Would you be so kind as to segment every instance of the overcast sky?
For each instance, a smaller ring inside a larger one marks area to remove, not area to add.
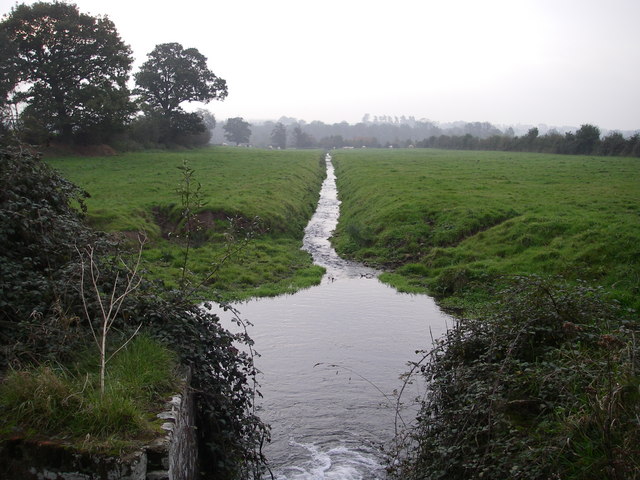
[[[557,126],[578,126],[589,122],[605,129],[640,130],[640,0],[234,0],[182,1],[110,0],[76,0],[81,12],[111,17],[124,41],[132,47],[137,67],[157,43],[178,42],[186,47],[195,47],[206,56],[212,72],[228,81],[229,97],[222,102],[215,101],[206,106],[221,120],[238,115],[248,120],[276,119],[283,115],[311,121],[356,123],[367,113],[373,115],[410,116],[438,121],[486,121],[496,124],[545,124]],[[0,0],[0,13],[8,13],[16,1]]]

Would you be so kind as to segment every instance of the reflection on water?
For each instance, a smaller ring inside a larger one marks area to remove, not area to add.
[[[243,317],[255,325],[249,331],[261,356],[255,360],[262,373],[261,388],[263,396],[260,417],[272,426],[272,443],[265,449],[275,475],[278,479],[366,479],[385,478],[384,461],[378,447],[393,438],[396,416],[394,390],[403,386],[399,376],[407,370],[406,362],[418,359],[416,350],[429,348],[432,339],[445,331],[447,318],[428,296],[401,294],[376,279],[374,270],[339,259],[328,240],[337,222],[338,206],[333,169],[328,158],[328,175],[322,190],[318,211],[307,228],[304,243],[316,262],[328,269],[321,285],[290,295],[250,301],[236,306]],[[403,399],[420,398],[424,393],[424,387],[417,383],[410,386]],[[406,421],[410,420],[414,412],[405,412]]]

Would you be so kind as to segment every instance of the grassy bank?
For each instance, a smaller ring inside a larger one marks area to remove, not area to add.
[[[48,163],[92,195],[87,201],[89,221],[96,229],[129,235],[142,230],[150,239],[144,250],[145,268],[170,287],[175,286],[182,277],[187,242],[184,213],[186,206],[180,192],[185,190],[183,167],[185,161],[193,171],[190,206],[195,224],[190,233],[187,269],[193,282],[198,282],[215,272],[205,283],[211,294],[223,299],[234,299],[260,295],[272,295],[311,285],[320,281],[321,269],[313,266],[309,256],[300,250],[303,229],[315,208],[324,172],[320,151],[272,151],[251,149],[215,147],[181,152],[154,152],[132,153],[109,157],[49,158]],[[230,261],[224,262],[230,248],[242,241],[248,234],[254,239]],[[195,201],[196,183],[201,183],[200,199]],[[229,218],[235,218],[235,228],[232,232]]]
[[[628,306],[640,307],[640,220],[640,170],[637,159],[550,155],[526,153],[413,150],[383,150],[339,151],[333,155],[342,203],[341,217],[335,240],[337,250],[348,256],[389,268],[383,279],[405,291],[427,291],[450,305],[471,305],[489,298],[495,289],[506,283],[507,277],[523,274],[549,274],[605,286]]]

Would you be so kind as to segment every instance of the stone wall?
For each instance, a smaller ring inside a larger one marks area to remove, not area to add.
[[[197,438],[195,430],[195,406],[191,389],[186,387],[181,394],[174,396],[168,404],[164,412],[158,415],[165,421],[161,427],[167,432],[163,438],[159,438],[155,443],[147,448],[148,465],[147,470],[147,480],[192,480],[198,477],[198,453]],[[187,372],[186,376],[188,386],[190,383],[190,377]]]
[[[7,480],[192,480],[198,478],[198,451],[195,430],[195,409],[193,397],[190,387],[190,375],[185,373],[186,382],[183,391],[172,397],[159,417],[164,420],[163,429],[166,433],[145,448],[125,456],[110,456],[81,452],[53,441],[34,441],[16,437],[0,443],[0,479]]]

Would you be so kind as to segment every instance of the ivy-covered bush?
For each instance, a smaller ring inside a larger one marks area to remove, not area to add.
[[[98,238],[82,223],[83,200],[87,194],[48,168],[33,151],[22,147],[0,149],[0,281],[0,342],[2,346],[0,367],[5,368],[9,362],[15,366],[22,361],[42,361],[48,358],[58,358],[68,351],[78,339],[78,322],[73,314],[65,311],[69,286],[66,279],[74,262],[75,245],[95,243]]]
[[[420,369],[431,386],[422,407],[408,458],[396,471],[399,478],[456,480],[487,479],[612,479],[619,480],[640,478],[640,349],[636,340],[639,329],[634,313],[605,300],[602,290],[582,284],[569,285],[559,280],[528,276],[520,278],[504,292],[492,313],[480,319],[462,319],[441,340],[429,362]]]

